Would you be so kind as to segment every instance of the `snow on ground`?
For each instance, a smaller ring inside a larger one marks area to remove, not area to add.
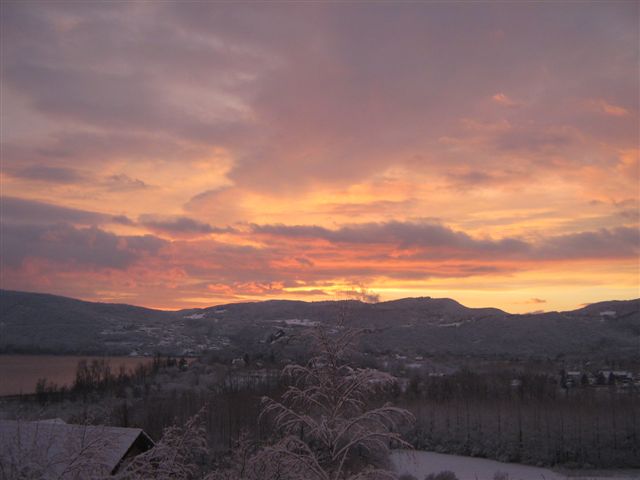
[[[310,320],[308,319],[297,319],[293,318],[295,319],[288,319],[284,320],[284,323],[289,326],[303,326],[310,327],[319,325],[319,322]]]
[[[391,460],[394,470],[400,475],[407,473],[415,476],[418,480],[422,480],[430,473],[436,473],[446,470],[454,471],[459,480],[492,480],[497,471],[508,474],[508,480],[597,480],[604,479],[627,480],[640,480],[640,470],[636,473],[630,472],[621,475],[602,473],[597,476],[588,475],[582,476],[573,471],[570,477],[548,469],[512,463],[505,463],[492,460],[422,451],[394,450],[391,455]]]

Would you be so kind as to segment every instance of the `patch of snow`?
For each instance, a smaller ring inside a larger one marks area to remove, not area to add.
[[[443,323],[436,325],[439,327],[446,327],[444,328],[451,327],[458,327],[462,325],[464,323],[462,322],[452,322],[450,323]]]
[[[293,318],[295,319],[288,319],[284,320],[284,323],[289,326],[303,326],[310,327],[319,325],[319,322],[315,321],[312,321],[308,319],[297,319]]]
[[[496,472],[502,472],[508,474],[509,480],[572,480],[585,479],[594,480],[612,478],[619,480],[637,480],[639,476],[634,476],[634,472],[624,473],[620,476],[612,471],[612,476],[595,476],[585,472],[585,476],[576,476],[576,472],[572,472],[570,477],[546,468],[542,468],[519,464],[500,462],[493,460],[423,451],[396,450],[391,453],[390,460],[397,475],[410,474],[421,480],[428,474],[449,470],[455,473],[459,480],[493,479]],[[599,475],[607,475],[607,472],[603,472]]]
[[[205,317],[205,314],[203,313],[198,313],[187,316],[186,316],[182,318],[191,319],[201,319]]]

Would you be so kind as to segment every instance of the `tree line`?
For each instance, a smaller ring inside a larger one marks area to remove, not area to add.
[[[534,464],[605,468],[614,467],[640,467],[640,403],[637,391],[633,388],[622,391],[615,387],[563,389],[555,378],[538,374],[520,374],[516,377],[505,372],[479,373],[466,370],[449,376],[439,377],[413,378],[405,392],[397,394],[397,403],[413,412],[416,418],[415,428],[409,437],[415,447],[421,449],[483,457],[506,461]]]

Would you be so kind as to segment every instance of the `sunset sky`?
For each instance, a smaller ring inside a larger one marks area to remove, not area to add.
[[[572,309],[589,302],[640,297],[639,46],[639,2],[348,3],[68,2],[50,1],[2,1],[1,148],[1,288],[52,293],[86,299],[173,309],[277,298],[321,300],[356,298],[372,301],[414,296],[451,297],[469,306],[494,306],[513,312]]]

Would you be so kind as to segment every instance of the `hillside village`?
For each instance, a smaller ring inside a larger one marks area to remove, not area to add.
[[[235,304],[174,312],[145,309],[124,305],[92,303],[48,295],[3,291],[0,300],[3,316],[0,326],[0,353],[63,353],[150,356],[154,355],[195,356],[208,352],[217,352],[226,357],[246,353],[268,356],[274,345],[285,345],[284,350],[295,350],[294,344],[304,342],[304,330],[320,325],[334,329],[342,318],[346,325],[367,331],[361,349],[374,356],[412,355],[417,356],[442,355],[492,357],[528,357],[556,359],[586,357],[606,363],[600,352],[630,358],[640,353],[640,301],[606,302],[567,312],[515,315],[491,308],[478,309],[468,308],[450,299],[415,298],[370,304],[354,301],[332,302],[304,302],[278,301]]]

